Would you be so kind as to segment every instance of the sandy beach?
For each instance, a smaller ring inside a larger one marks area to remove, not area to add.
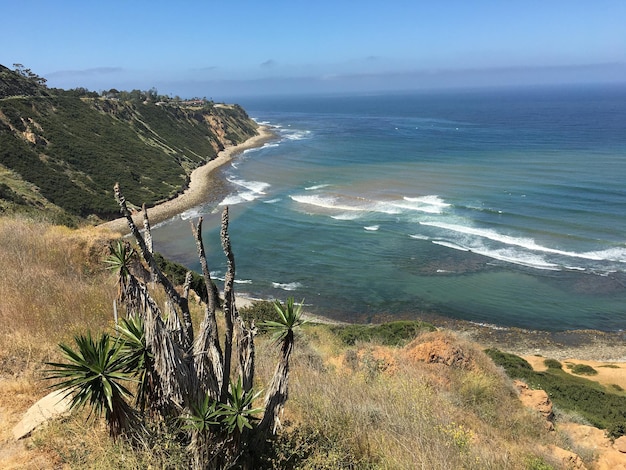
[[[156,224],[201,204],[206,200],[212,188],[207,183],[212,172],[229,161],[235,156],[247,149],[259,147],[276,136],[265,126],[258,126],[258,135],[250,138],[241,144],[228,147],[218,153],[217,157],[206,164],[196,169],[191,173],[189,186],[184,192],[175,198],[149,208],[148,213],[151,224]],[[126,219],[119,218],[99,225],[100,227],[124,234],[129,232]],[[138,212],[134,217],[136,223],[142,224],[142,213]]]

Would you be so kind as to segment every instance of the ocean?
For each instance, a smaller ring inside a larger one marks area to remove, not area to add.
[[[253,119],[274,129],[277,138],[262,147],[246,151],[215,173],[215,192],[208,202],[154,228],[155,250],[199,271],[189,220],[202,215],[210,268],[216,279],[223,278],[225,264],[219,241],[219,217],[226,204],[230,211],[230,233],[237,264],[237,292],[254,298],[304,301],[307,311],[335,319],[362,322],[390,319],[412,319],[433,314],[485,324],[555,331],[574,329],[622,330],[626,328],[626,86],[592,86],[344,95],[251,98],[238,100]]]

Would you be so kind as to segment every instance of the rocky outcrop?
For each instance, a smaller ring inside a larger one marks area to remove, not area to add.
[[[471,354],[467,353],[459,342],[445,335],[433,335],[424,341],[415,342],[407,346],[405,354],[408,360],[440,364],[457,368],[470,370],[474,368],[475,362]]]
[[[518,380],[514,380],[514,387],[518,390],[520,399],[525,406],[538,412],[546,419],[546,429],[550,431],[554,431],[554,422],[553,405],[547,394],[544,390],[534,390],[529,388],[527,384]]]
[[[573,423],[562,423],[558,425],[558,431],[564,434],[573,442],[576,447],[591,453],[596,457],[593,466],[594,470],[626,470],[626,437],[624,436],[617,439],[614,442],[607,436],[605,431],[591,426]]]
[[[552,458],[552,459],[560,463],[564,469],[571,470],[586,470],[587,468],[582,460],[579,455],[575,453],[559,447],[552,445],[546,447],[547,452]]]

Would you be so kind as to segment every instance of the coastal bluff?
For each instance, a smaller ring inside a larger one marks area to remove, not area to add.
[[[244,142],[258,134],[258,126],[240,105],[215,103],[205,99],[184,100],[158,95],[156,90],[123,92],[115,90],[98,93],[82,89],[65,90],[46,87],[45,80],[29,71],[12,70],[0,65],[0,213],[37,213],[56,223],[78,225],[85,221],[98,223],[116,218],[118,211],[113,195],[113,186],[117,181],[124,188],[128,201],[138,207],[144,203],[149,207],[174,198],[189,187],[191,172],[214,160],[221,151]]]

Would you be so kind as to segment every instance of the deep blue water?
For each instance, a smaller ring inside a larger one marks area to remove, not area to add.
[[[303,299],[313,313],[360,322],[383,317],[414,318],[425,312],[493,324],[552,330],[591,328],[605,330],[626,329],[626,87],[586,87],[345,96],[319,96],[248,99],[240,102],[252,117],[275,128],[277,139],[261,148],[247,151],[217,173],[226,184],[213,200],[154,229],[155,249],[199,271],[188,219],[201,214],[205,217],[205,239],[212,271],[217,278],[225,271],[218,236],[219,213],[224,204],[231,210],[231,237],[237,262],[238,291],[258,298]]]

